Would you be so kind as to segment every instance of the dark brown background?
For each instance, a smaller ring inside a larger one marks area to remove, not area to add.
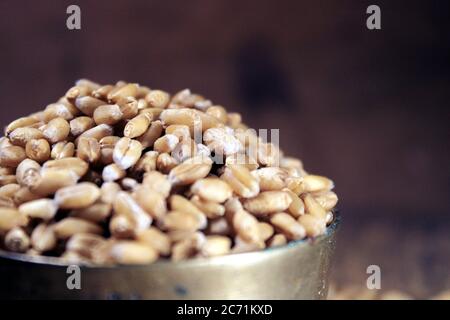
[[[233,110],[242,112],[250,125],[257,128],[280,128],[282,146],[287,153],[300,157],[310,171],[332,177],[336,183],[344,220],[338,252],[336,279],[340,283],[364,281],[366,265],[380,264],[386,277],[385,286],[405,289],[421,297],[450,285],[449,267],[450,217],[449,141],[450,37],[450,6],[448,1],[375,1],[382,9],[382,31],[369,31],[365,25],[367,1],[85,1],[39,1],[9,0],[0,2],[0,87],[1,101],[0,118],[3,125],[16,117],[44,107],[64,93],[78,77],[87,77],[106,84],[121,79],[173,91],[188,87]],[[65,25],[68,4],[79,4],[82,12],[82,31],[68,31]]]

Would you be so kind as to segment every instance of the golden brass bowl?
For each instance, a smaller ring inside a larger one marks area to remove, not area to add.
[[[0,299],[7,299],[325,299],[328,291],[328,276],[332,255],[335,245],[336,232],[339,221],[339,217],[327,228],[327,233],[313,240],[304,240],[291,243],[286,246],[264,250],[259,252],[243,253],[211,258],[195,259],[179,262],[160,261],[146,266],[116,266],[112,267],[80,266],[81,289],[68,289],[67,282],[73,271],[68,272],[67,265],[62,263],[59,258],[31,256],[0,251]]]

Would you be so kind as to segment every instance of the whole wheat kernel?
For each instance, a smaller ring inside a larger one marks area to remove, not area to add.
[[[323,176],[308,174],[299,159],[285,156],[278,146],[245,125],[240,114],[227,112],[225,108],[188,89],[173,94],[124,81],[103,85],[81,78],[63,96],[40,111],[13,121],[7,125],[4,137],[0,137],[0,231],[4,249],[31,255],[59,255],[64,263],[127,264],[148,264],[160,259],[180,260],[197,257],[210,257],[233,253],[254,251],[281,245],[306,237],[314,238],[327,232],[327,227],[334,219],[338,196],[333,192],[334,182]]]

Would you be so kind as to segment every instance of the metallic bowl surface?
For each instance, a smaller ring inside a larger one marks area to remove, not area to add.
[[[66,283],[71,273],[67,273],[67,265],[62,263],[58,258],[34,257],[0,251],[0,299],[325,299],[328,291],[328,276],[331,260],[335,245],[336,231],[339,221],[338,216],[325,234],[311,241],[298,241],[282,247],[269,249],[258,252],[244,253],[204,259],[195,259],[179,262],[161,261],[145,266],[114,266],[110,267],[90,266],[80,266],[81,282],[81,289],[69,290]]]

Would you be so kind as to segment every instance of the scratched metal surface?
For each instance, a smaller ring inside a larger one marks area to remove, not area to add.
[[[323,299],[327,296],[328,286],[328,276],[335,244],[336,230],[339,223],[338,219],[328,229],[328,233],[312,241],[301,241],[284,246],[259,252],[245,253],[206,259],[196,259],[174,263],[170,262],[159,262],[146,266],[95,267],[82,266],[80,270],[81,278],[81,290],[68,290],[66,282],[68,277],[67,266],[62,264],[57,258],[30,257],[22,255],[0,253],[0,298],[5,299]]]

